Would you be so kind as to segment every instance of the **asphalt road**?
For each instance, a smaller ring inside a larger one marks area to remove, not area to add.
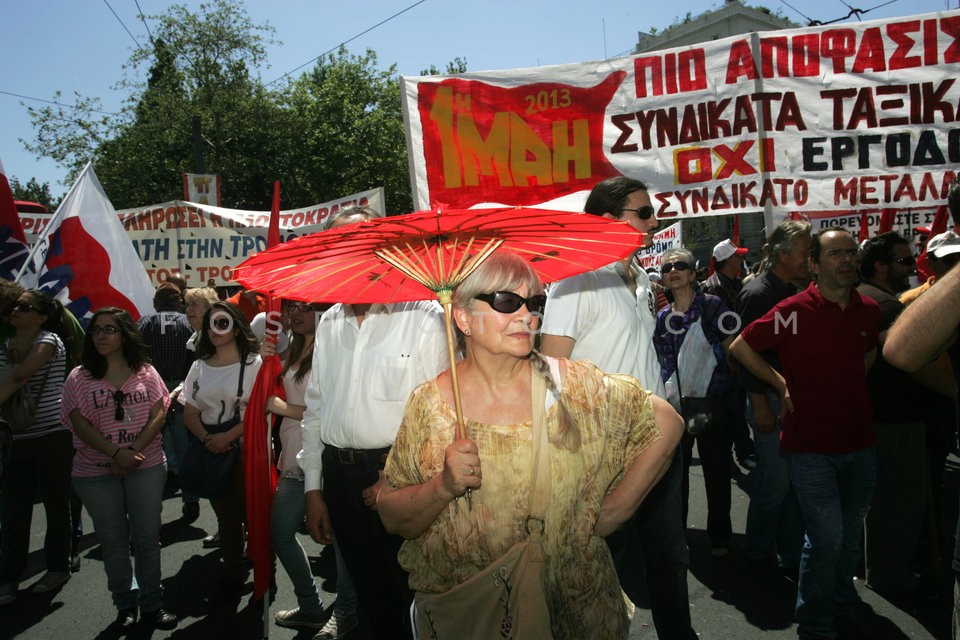
[[[724,559],[711,558],[705,530],[706,516],[702,476],[696,462],[691,471],[691,509],[688,532],[691,555],[689,579],[691,617],[701,639],[784,639],[797,637],[792,615],[796,585],[781,576],[758,575],[748,569],[739,553],[748,502],[749,475],[738,474],[733,490],[732,514],[735,535],[731,555]],[[201,539],[216,526],[212,508],[203,500],[200,519],[189,526],[180,520],[180,497],[168,490],[163,512],[162,557],[168,608],[182,619],[173,631],[161,631],[139,625],[125,636],[133,640],[171,638],[179,640],[221,638],[239,640],[264,638],[261,604],[249,605],[247,596],[235,604],[208,609],[201,596],[213,589],[219,574],[219,551],[202,548]],[[32,530],[30,563],[16,604],[0,608],[0,639],[59,640],[105,639],[115,637],[107,628],[117,615],[108,594],[96,537],[85,511],[81,568],[59,592],[40,596],[25,591],[42,573],[43,509],[36,505]],[[952,578],[947,559],[938,562],[940,599],[935,602],[891,602],[857,583],[864,602],[858,616],[869,637],[885,640],[905,638],[949,638]],[[334,602],[335,576],[332,549],[321,548],[304,535],[302,539],[323,592],[325,605]],[[945,519],[956,523],[960,464],[951,456],[944,501],[953,507]],[[296,606],[289,581],[281,568],[277,574],[278,592],[270,613]],[[648,609],[637,608],[629,638],[657,638]],[[307,640],[313,633],[280,628],[270,621],[270,638]],[[365,640],[368,636],[362,626],[348,636],[348,640]],[[943,544],[941,555],[949,556],[953,548]],[[942,536],[945,542],[952,539],[952,532]]]

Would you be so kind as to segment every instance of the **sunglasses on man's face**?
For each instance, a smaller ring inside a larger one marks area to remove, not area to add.
[[[687,263],[683,261],[676,261],[678,262],[663,264],[661,268],[661,273],[665,275],[665,274],[669,273],[675,269],[679,271],[686,271],[691,269],[691,266]]]
[[[905,266],[912,267],[916,265],[916,259],[912,256],[906,256],[904,257],[896,258],[894,261],[899,264]]]
[[[474,298],[486,302],[496,311],[500,313],[507,314],[513,313],[525,304],[529,312],[537,314],[542,314],[545,307],[546,298],[546,294],[539,294],[524,298],[515,293],[507,291],[497,291],[492,293],[478,294]]]
[[[122,405],[124,400],[124,394],[122,390],[116,390],[113,394],[113,398],[115,405],[115,410],[114,419],[117,421],[122,421],[124,417],[125,413]]]
[[[654,214],[654,208],[651,206],[644,206],[646,207],[634,208],[627,208],[621,209],[622,212],[626,212],[631,211],[636,213],[641,220],[647,220],[651,218]]]

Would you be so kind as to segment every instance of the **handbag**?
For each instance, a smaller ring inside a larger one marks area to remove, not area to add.
[[[413,621],[418,637],[424,640],[467,639],[488,640],[548,640],[552,638],[549,613],[543,589],[544,557],[542,542],[545,512],[549,503],[550,466],[545,407],[546,387],[542,378],[534,372],[532,385],[533,407],[533,433],[534,453],[529,514],[525,526],[528,537],[514,544],[506,553],[469,579],[445,592],[437,594],[417,592],[413,606]]]
[[[686,433],[694,437],[705,436],[723,435],[729,431],[731,424],[731,410],[725,398],[721,397],[707,397],[685,396],[682,389],[679,359],[679,353],[675,352],[677,392],[680,400],[680,414],[683,419]]]
[[[186,493],[210,499],[220,498],[229,492],[234,483],[235,466],[238,462],[240,449],[239,439],[233,443],[228,451],[221,453],[214,453],[208,450],[200,440],[190,433],[185,454],[178,479],[182,490]],[[239,399],[242,395],[245,362],[241,360],[236,402],[233,416],[225,422],[214,424],[202,423],[207,432],[213,434],[226,432],[241,422]]]
[[[22,433],[34,425],[37,407],[48,379],[52,365],[52,358],[48,363],[39,389],[34,395],[30,391],[28,382],[20,387],[5,401],[0,406],[0,412],[9,426],[12,433]],[[10,376],[19,364],[11,359],[9,351],[5,348],[6,360],[7,364],[0,373],[0,381],[4,380]]]
[[[725,398],[709,397],[694,397],[680,395],[681,413],[684,420],[686,432],[692,436],[702,436],[721,435],[729,431],[731,412]]]

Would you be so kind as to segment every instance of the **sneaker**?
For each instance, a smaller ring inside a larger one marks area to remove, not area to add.
[[[280,611],[275,614],[275,620],[277,625],[288,628],[303,628],[322,629],[328,620],[328,617],[323,610],[311,611],[304,611],[298,607],[291,610]]]
[[[42,578],[31,587],[30,591],[35,594],[43,594],[55,591],[64,585],[69,579],[71,574],[67,571],[63,572],[56,572],[48,571]]]
[[[14,582],[0,584],[0,606],[9,605],[16,601],[18,594],[18,584]]]
[[[204,538],[202,542],[203,548],[216,548],[220,546],[220,541],[219,532],[211,535]]]
[[[356,613],[346,614],[335,611],[320,631],[315,635],[313,640],[335,640],[345,637],[347,633],[357,626],[358,620]]]

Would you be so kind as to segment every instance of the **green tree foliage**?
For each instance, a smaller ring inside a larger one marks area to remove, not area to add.
[[[220,174],[224,207],[269,209],[274,179],[281,182],[283,208],[302,207],[383,185],[389,213],[411,211],[412,201],[402,119],[399,78],[394,65],[380,70],[374,51],[352,56],[344,48],[320,60],[312,69],[275,87],[264,86],[254,72],[266,63],[265,45],[273,42],[273,27],[251,23],[241,0],[213,0],[194,13],[179,5],[170,6],[163,15],[144,17],[151,25],[150,47],[134,51],[126,67],[137,80],[123,80],[116,85],[130,97],[119,115],[102,113],[98,100],[76,96],[74,105],[30,109],[37,137],[27,148],[41,156],[51,157],[76,174],[89,159],[115,207],[128,208],[180,198],[183,172]],[[466,71],[466,62],[458,58],[447,66],[447,74]]]
[[[17,178],[10,178],[10,185],[14,199],[38,203],[46,207],[48,211],[53,212],[59,204],[62,197],[55,199],[51,195],[49,183],[39,183],[35,178],[31,178],[26,184],[21,183]]]
[[[293,151],[286,174],[291,177],[289,189],[284,185],[284,193],[290,192],[294,200],[321,201],[379,186],[385,187],[388,212],[409,212],[412,205],[401,110],[400,86],[394,65],[384,71],[377,68],[376,54],[369,50],[362,56],[349,54],[342,47],[335,55],[329,55],[291,85],[286,97],[287,114],[294,126],[288,130],[287,147]]]

